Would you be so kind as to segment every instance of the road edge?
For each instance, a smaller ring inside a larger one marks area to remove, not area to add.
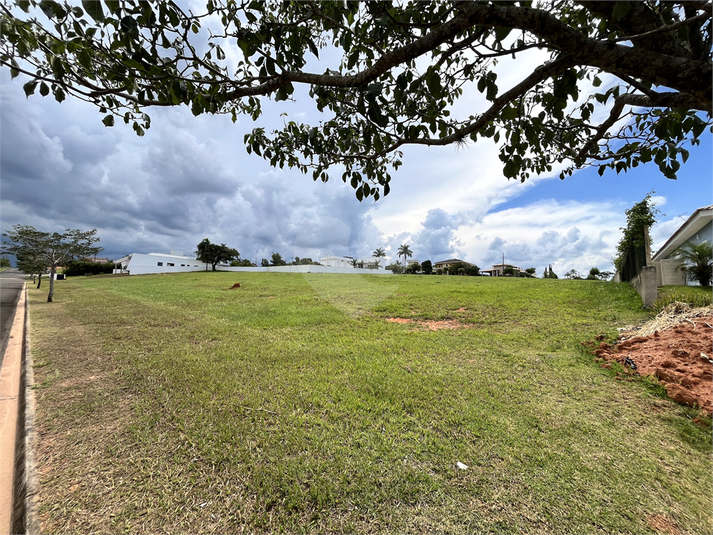
[[[28,289],[26,284],[24,290],[25,297],[22,366],[20,389],[18,428],[16,443],[13,520],[13,533],[34,534],[40,534],[40,526],[36,511],[36,497],[38,489],[34,451],[35,435],[35,412],[34,373],[29,330],[30,324]]]

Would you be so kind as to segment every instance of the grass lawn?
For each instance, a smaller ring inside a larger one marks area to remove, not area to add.
[[[713,492],[710,430],[693,423],[696,412],[658,397],[641,382],[617,382],[579,349],[579,342],[603,333],[613,338],[617,327],[647,318],[633,289],[624,284],[583,281],[432,276],[401,276],[252,273],[194,273],[132,277],[89,277],[57,282],[55,303],[46,303],[46,290],[30,290],[32,347],[38,398],[40,509],[43,532],[403,532],[644,533],[667,532],[713,533]],[[461,329],[428,330],[426,320],[459,322]],[[414,323],[394,323],[387,318],[414,319]]]
[[[713,302],[713,293],[710,287],[692,286],[663,286],[658,289],[658,298],[654,305],[653,310],[658,313],[669,304],[677,301],[686,303],[693,307],[701,307],[709,305]]]

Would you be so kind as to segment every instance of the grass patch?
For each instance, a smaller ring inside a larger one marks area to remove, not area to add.
[[[692,422],[689,410],[654,396],[640,384],[614,381],[579,351],[579,343],[601,333],[614,337],[617,327],[646,317],[630,285],[596,282],[454,277],[249,273],[192,273],[106,279],[95,277],[62,282],[54,303],[43,303],[44,294],[30,289],[33,354],[44,366],[36,371],[40,436],[41,516],[44,532],[286,531],[293,532],[550,532],[571,533],[652,532],[647,518],[666,518],[684,532],[713,532],[710,432]],[[456,320],[468,328],[431,331],[385,320],[394,317],[426,321]]]
[[[652,310],[655,313],[659,313],[667,306],[672,303],[677,302],[687,303],[692,307],[704,307],[713,304],[713,292],[710,287],[690,286],[663,286],[658,289],[658,298],[654,303]]]

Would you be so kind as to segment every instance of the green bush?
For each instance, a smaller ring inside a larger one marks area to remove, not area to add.
[[[64,270],[64,275],[69,276],[95,275],[102,274],[109,274],[113,273],[114,265],[113,263],[99,263],[83,260],[70,261]]]

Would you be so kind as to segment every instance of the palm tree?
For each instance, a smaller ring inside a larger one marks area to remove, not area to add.
[[[373,252],[372,256],[376,258],[385,257],[386,255],[383,248],[378,248]]]
[[[706,241],[697,244],[691,243],[687,243],[678,249],[674,254],[678,258],[683,259],[684,265],[680,267],[689,274],[690,278],[699,282],[703,286],[710,286],[713,273],[713,246]]]
[[[353,268],[357,268],[358,266],[358,260],[356,259],[352,259],[350,262],[350,263]]]
[[[406,258],[408,257],[412,257],[413,254],[410,248],[407,244],[403,244],[399,247],[398,251],[398,255],[399,257],[403,257],[404,259],[403,265],[407,267],[407,263]]]

